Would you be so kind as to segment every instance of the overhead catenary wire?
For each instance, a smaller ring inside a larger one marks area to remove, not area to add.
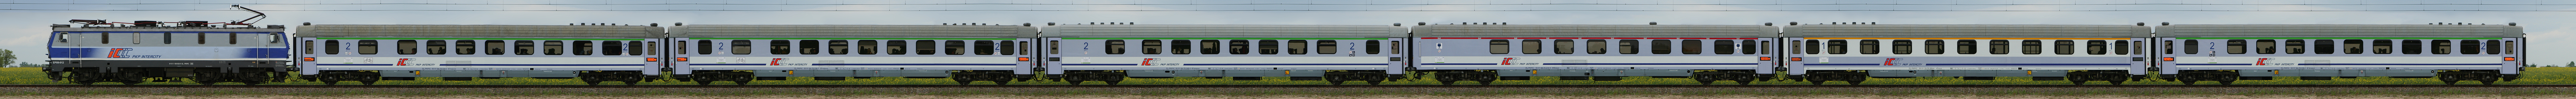
[[[135,4],[247,4],[247,5],[389,5],[389,4],[420,4],[420,5],[2576,5],[2576,4],[1008,4],[1008,3],[971,3],[971,4],[435,4],[435,3],[366,3],[366,4],[262,4],[262,3],[135,3],[135,4],[83,4],[83,3],[0,3],[0,4],[83,4],[83,5],[135,5]]]
[[[2058,11],[2056,10],[261,10],[264,11]],[[2302,11],[2576,11],[2576,10],[2299,10]],[[0,9],[1,10],[38,10],[61,11],[239,11],[237,10],[62,10],[40,9]],[[2281,11],[2279,10],[2064,10],[2067,11]]]

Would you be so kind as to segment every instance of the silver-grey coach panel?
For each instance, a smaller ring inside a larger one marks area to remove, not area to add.
[[[525,38],[655,38],[664,37],[663,28],[652,26],[621,26],[599,25],[307,25],[299,27],[297,37],[450,37],[473,38],[498,37]]]
[[[1997,25],[1975,24],[1809,24],[1807,25],[1798,25],[1784,26],[1784,37],[2010,37],[2033,38],[2117,38],[2150,37],[2152,32],[2148,26],[2126,25]]]
[[[1124,37],[1143,38],[1205,37],[1210,38],[1363,38],[1386,37],[1402,37],[1406,30],[1401,26],[1378,25],[1055,25],[1044,27],[1046,33],[1040,34],[1044,37],[1072,37],[1095,38],[1119,38]]]
[[[1777,31],[1775,26],[1752,25],[1456,25],[1434,24],[1413,26],[1413,37],[1675,37],[1698,38],[1764,37],[1776,37]]]
[[[2522,26],[2500,25],[2382,25],[2360,24],[2245,24],[2241,25],[2171,25],[2157,26],[2160,37],[2523,37]]]
[[[842,37],[898,38],[1035,38],[1038,31],[1036,27],[1011,25],[687,25],[683,26],[674,26],[671,31],[675,37],[814,37],[819,36]]]
[[[179,31],[202,32],[284,32],[284,29],[251,28],[184,28],[156,27],[132,28],[104,27],[88,27],[84,28],[53,28],[54,31],[70,32],[75,31]]]

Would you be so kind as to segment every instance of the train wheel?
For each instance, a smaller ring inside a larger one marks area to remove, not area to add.
[[[738,76],[733,79],[732,80],[738,85],[748,85],[748,83],[753,81],[753,77],[749,76]]]
[[[2452,85],[2457,83],[2459,81],[2453,80],[2446,80],[2441,82],[2445,83],[2444,84],[2448,85]]]

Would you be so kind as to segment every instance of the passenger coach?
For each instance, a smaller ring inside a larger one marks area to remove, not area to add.
[[[1288,80],[1323,80],[1332,84],[1340,84],[1345,81],[1364,81],[1370,84],[1375,84],[1402,73],[1399,45],[1406,30],[1401,26],[1379,25],[1147,25],[1125,24],[1049,24],[1044,29],[1047,48],[1046,55],[1049,66],[1045,68],[1050,78],[1079,84],[1085,81],[1103,81],[1107,84],[1117,84],[1127,78],[1153,78],[1198,77],[1213,79],[1230,77],[1234,80],[1261,80],[1265,77],[1289,77]]]
[[[339,81],[357,81],[363,84],[371,84],[380,80],[413,80],[417,78],[428,77],[451,81],[464,81],[478,79],[494,79],[510,77],[526,77],[540,79],[576,79],[594,85],[604,81],[620,81],[630,85],[659,78],[663,66],[659,63],[656,45],[662,37],[662,28],[654,26],[599,25],[586,24],[582,25],[307,25],[299,27],[295,42],[303,44],[296,49],[301,55],[302,72],[304,79],[321,81],[325,84],[335,84]]]
[[[2492,84],[2496,81],[2511,81],[2518,78],[2521,64],[2523,36],[2521,27],[2510,23],[2503,25],[2472,25],[2460,23],[2440,23],[2419,25],[2304,24],[2292,25],[2249,24],[2245,25],[2160,25],[2157,42],[2163,42],[2167,49],[2161,50],[2163,64],[2162,79],[2179,81],[2189,84],[2200,81],[2216,81],[2220,84],[2230,84],[2238,80],[2271,80],[2276,77],[2297,77],[2302,80],[2330,80],[2336,78],[2379,77],[2404,78],[2435,78],[2446,84],[2454,84],[2458,81],[2479,81],[2484,84]]]
[[[2125,81],[2143,79],[2148,54],[2140,53],[2149,38],[2149,28],[2142,23],[2134,25],[1912,25],[1854,23],[1837,23],[1833,24],[1806,24],[1785,26],[1783,37],[1795,46],[1788,55],[1789,78],[1819,84],[1829,81],[1845,81],[1851,84],[1860,84],[1868,78],[1958,77],[1964,80],[1993,80],[1997,77],[2028,77],[2032,80],[2066,80],[2076,84],[2084,84],[2088,81],[2106,81],[2110,84],[2121,84]]]
[[[731,81],[739,85],[755,80],[785,80],[789,77],[810,77],[814,80],[845,80],[849,78],[892,77],[917,78],[948,78],[965,85],[973,81],[992,81],[996,84],[1007,84],[1014,78],[1027,79],[1033,65],[1026,59],[1032,56],[1026,45],[1036,37],[1037,28],[1023,25],[962,25],[682,25],[672,27],[672,42],[677,43],[674,66],[676,70],[674,77],[682,81],[694,81],[701,85],[719,81]]]
[[[1529,80],[1534,76],[1553,76],[1561,80],[1619,81],[1628,76],[1647,76],[1657,78],[1690,78],[1703,84],[1710,84],[1716,81],[1735,81],[1738,85],[1771,78],[1775,67],[1771,61],[1777,27],[1765,25],[1652,25],[1546,25],[1510,25],[1495,23],[1463,23],[1459,24],[1426,24],[1413,27],[1413,63],[1417,72],[1428,72],[1444,85],[1460,81],[1476,81],[1481,84],[1489,84],[1496,80]],[[1457,48],[1460,52],[1446,52],[1450,48]],[[1460,46],[1446,46],[1455,42]]]

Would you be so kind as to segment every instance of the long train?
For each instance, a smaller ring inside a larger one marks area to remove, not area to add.
[[[2511,81],[2518,77],[2524,45],[2521,26],[2448,23],[2413,25],[2299,24],[2195,25],[2191,24],[2057,25],[1943,24],[1876,24],[1872,22],[1838,22],[1822,24],[1700,25],[1519,25],[1500,23],[1353,25],[1156,25],[1127,23],[1039,24],[845,25],[636,25],[610,24],[521,25],[300,25],[290,34],[284,25],[208,24],[203,21],[118,23],[99,20],[72,20],[80,25],[53,25],[46,78],[80,84],[174,82],[262,84],[293,79],[337,84],[346,80],[368,85],[378,81],[431,79],[457,81],[519,77],[542,79],[578,79],[589,84],[673,80],[706,85],[729,81],[731,85],[804,76],[816,80],[885,77],[951,79],[963,84],[977,81],[1008,82],[1049,81],[1119,83],[1127,79],[1192,77],[1213,79],[1258,80],[1268,77],[1331,82],[1361,81],[1370,84],[1401,79],[1432,79],[1446,85],[1468,80],[1478,84],[1550,76],[1564,80],[1620,81],[1622,77],[1687,78],[1709,85],[1729,80],[1742,85],[1757,81],[1844,82],[1855,85],[1873,78],[1953,77],[1963,80],[1993,80],[1997,77],[2029,77],[2033,80],[2062,80],[2077,84],[2156,80],[2226,84],[2239,80],[2270,80],[2274,77],[2296,77],[2305,80],[2364,77],[2433,78],[2451,84],[2461,81]]]

